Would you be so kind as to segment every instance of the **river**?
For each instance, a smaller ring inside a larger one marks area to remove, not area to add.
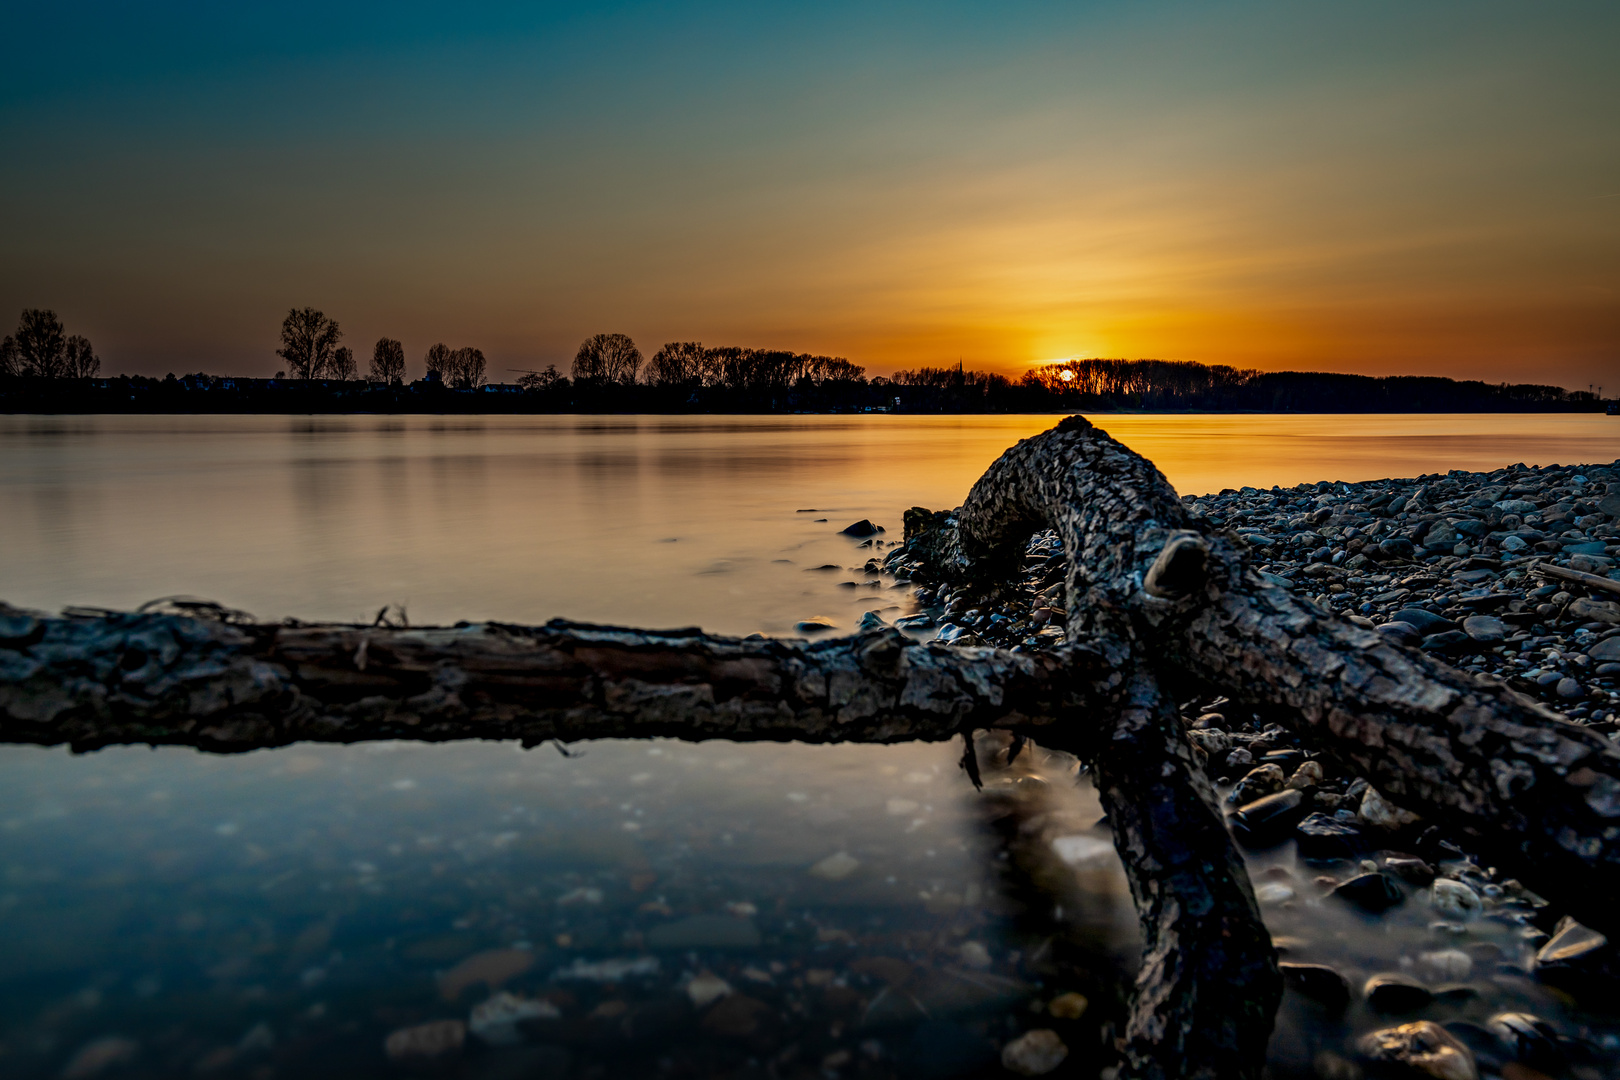
[[[995,1047],[1030,1023],[1029,1006],[1067,988],[1042,984],[1039,944],[998,889],[993,833],[949,746],[825,747],[616,742],[582,746],[573,757],[505,744],[302,746],[225,758],[179,749],[115,748],[76,758],[59,749],[0,747],[0,1073],[10,1076],[389,1076],[384,1036],[430,1021],[462,1019],[498,984],[559,1015],[534,1018],[521,1046],[474,1038],[438,1066],[446,1076],[996,1075]],[[201,596],[266,617],[370,621],[386,604],[419,623],[553,618],[784,636],[811,615],[850,630],[866,609],[891,617],[912,609],[907,588],[848,589],[873,553],[838,530],[868,518],[896,539],[906,506],[953,507],[999,452],[1056,418],[877,416],[731,417],[0,417],[0,598],[18,606],[130,608],[163,595]],[[1131,415],[1095,419],[1156,462],[1180,492],[1620,458],[1620,419],[1588,415],[1295,416]],[[1086,892],[1103,965],[1124,963],[1134,930],[1118,876],[1104,866]],[[1095,800],[1052,758],[1045,777],[1083,838],[1067,848],[1077,865],[1096,867]],[[1308,1066],[1322,1033],[1291,1020],[1275,1042],[1278,1076]],[[727,983],[724,1012],[694,1010],[707,972]],[[594,965],[618,959],[652,963],[604,983]],[[1094,1027],[1070,1063],[1105,1064]]]

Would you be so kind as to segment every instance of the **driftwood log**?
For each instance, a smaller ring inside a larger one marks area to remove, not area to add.
[[[1263,710],[1406,806],[1469,837],[1474,846],[1593,928],[1620,934],[1620,916],[1609,901],[1620,885],[1620,757],[1608,742],[1510,690],[1340,619],[1259,576],[1240,541],[1193,519],[1153,465],[1077,416],[1011,449],[988,470],[955,513],[908,512],[906,555],[940,580],[993,583],[1009,578],[1032,531],[1056,528],[1067,554],[1068,645],[1045,653],[913,644],[891,629],[815,643],[551,623],[539,628],[480,623],[446,628],[273,625],[155,613],[52,618],[0,606],[0,741],[95,747],[112,743],[172,743],[226,752],[307,740],[518,738],[526,743],[617,736],[879,742],[947,738],[986,726],[1038,733],[1043,743],[1078,753],[1091,764],[1139,912],[1146,945],[1124,1044],[1124,1077],[1258,1077],[1281,988],[1276,959],[1239,856],[1179,719],[1175,701],[1212,690]]]

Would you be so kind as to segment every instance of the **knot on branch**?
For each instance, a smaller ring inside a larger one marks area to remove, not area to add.
[[[1181,599],[1197,591],[1207,580],[1210,545],[1204,537],[1193,531],[1179,531],[1168,539],[1144,577],[1143,588],[1151,596],[1170,600]]]

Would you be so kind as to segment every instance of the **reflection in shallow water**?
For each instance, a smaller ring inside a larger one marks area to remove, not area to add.
[[[0,1072],[8,1076],[364,1076],[426,1066],[464,1076],[1003,1076],[996,1048],[1026,1028],[1058,1031],[1078,1076],[1102,1066],[1134,945],[1132,917],[1094,800],[1061,759],[1031,761],[983,795],[971,792],[949,746],[829,747],[601,743],[576,758],[501,744],[298,747],[225,759],[177,750],[115,749],[88,755],[0,748]],[[950,506],[1008,443],[1050,426],[1051,417],[534,418],[0,417],[0,598],[53,609],[72,602],[127,607],[166,593],[200,594],[271,617],[368,618],[384,603],[406,603],[415,621],[549,616],[775,634],[814,614],[850,629],[863,610],[908,610],[905,588],[850,588],[873,553],[836,530],[863,516],[895,530],[906,505]],[[1103,425],[1156,460],[1182,491],[1536,462],[1608,460],[1620,453],[1620,423],[1601,417],[1158,417],[1105,417]],[[1536,1012],[1613,1058],[1613,1029],[1523,975],[1527,943],[1505,924],[1438,929],[1421,895],[1376,923],[1320,899],[1312,868],[1282,850],[1256,861],[1270,923],[1296,961],[1332,963],[1357,984],[1374,973],[1406,973],[1444,993],[1420,1015],[1478,1021],[1509,1007]],[[1273,1046],[1275,1075],[1310,1075],[1347,1036],[1387,1022],[1358,1004],[1338,1018],[1290,995]],[[1062,871],[1062,918],[1027,878]]]

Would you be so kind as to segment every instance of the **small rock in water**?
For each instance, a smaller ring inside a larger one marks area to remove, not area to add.
[[[1457,949],[1447,949],[1421,953],[1417,959],[1417,965],[1420,971],[1431,979],[1442,982],[1453,982],[1465,980],[1470,977],[1473,967],[1473,960],[1468,954]]]
[[[1557,1029],[1546,1021],[1532,1014],[1517,1012],[1504,1012],[1491,1017],[1486,1026],[1504,1047],[1508,1047],[1517,1061],[1551,1072],[1563,1072],[1565,1062]]]
[[[1419,1074],[1441,1080],[1478,1080],[1479,1073],[1472,1054],[1466,1045],[1437,1023],[1425,1020],[1373,1032],[1363,1037],[1357,1044],[1359,1051],[1372,1061],[1403,1066]]]
[[[881,616],[875,611],[867,611],[862,616],[858,625],[859,630],[865,632],[884,628],[887,625]]]
[[[824,617],[817,616],[795,623],[795,629],[801,633],[818,633],[836,629],[836,623]]]
[[[1332,1014],[1342,1013],[1348,1005],[1350,998],[1349,984],[1342,974],[1333,968],[1323,964],[1285,963],[1279,965],[1287,988],[1318,1003]]]
[[[1592,987],[1610,990],[1620,974],[1620,957],[1603,934],[1587,927],[1566,916],[1558,924],[1552,937],[1538,952],[1535,959],[1536,977],[1550,985],[1579,990]]]
[[[515,1046],[525,1040],[518,1025],[525,1020],[559,1019],[562,1013],[548,1001],[525,999],[503,991],[495,994],[472,1010],[467,1027],[469,1032],[487,1044],[494,1046]]]
[[[404,1063],[433,1061],[459,1053],[465,1041],[466,1026],[461,1020],[442,1020],[395,1030],[386,1037],[384,1044],[385,1053],[391,1061]]]
[[[1471,920],[1479,915],[1483,907],[1483,902],[1470,886],[1462,882],[1441,878],[1432,883],[1431,906],[1438,912],[1448,918],[1463,921]]]
[[[1002,1064],[1008,1070],[1023,1076],[1040,1076],[1055,1071],[1068,1055],[1068,1048],[1057,1034],[1050,1029],[1037,1029],[1026,1032],[1005,1045],[1001,1055]]]
[[[701,1009],[722,997],[733,993],[733,988],[724,980],[709,971],[702,971],[687,984],[686,993],[695,1006]]]
[[[442,999],[453,1003],[466,988],[482,983],[494,990],[510,979],[529,970],[535,959],[534,953],[524,949],[494,949],[474,954],[438,976],[438,988]]]
[[[1255,887],[1255,900],[1263,906],[1275,906],[1293,900],[1296,895],[1295,890],[1290,886],[1281,882],[1265,882]]]
[[[1245,844],[1258,847],[1280,843],[1290,835],[1302,814],[1303,793],[1297,790],[1287,790],[1258,799],[1240,808],[1233,818],[1236,834]]]
[[[848,877],[861,865],[860,861],[846,852],[840,851],[821,860],[810,867],[809,872],[812,876],[829,881],[838,881]]]
[[[1295,827],[1299,854],[1304,859],[1327,860],[1354,857],[1366,848],[1361,830],[1353,824],[1318,812],[1309,815]]]
[[[1368,979],[1363,988],[1363,995],[1371,1009],[1377,1012],[1391,1014],[1412,1012],[1425,1007],[1433,1001],[1434,995],[1429,989],[1416,981],[1398,974],[1379,974]]]
[[[1381,872],[1371,872],[1358,875],[1342,883],[1332,891],[1332,895],[1347,901],[1366,912],[1378,914],[1401,903],[1404,899],[1404,893],[1394,879]]]
[[[959,951],[960,960],[965,967],[976,969],[987,969],[992,966],[992,958],[988,950],[982,943],[975,941],[968,941],[961,945]]]
[[[1046,1010],[1050,1016],[1060,1019],[1071,1020],[1080,1018],[1088,1008],[1089,1002],[1085,996],[1075,992],[1069,992],[1058,996],[1049,1003]]]
[[[859,538],[868,537],[886,531],[881,527],[876,525],[867,519],[862,519],[840,530],[841,534]]]
[[[64,1080],[87,1080],[113,1068],[132,1062],[139,1053],[139,1046],[135,1041],[119,1036],[106,1036],[92,1041],[81,1047],[67,1063],[61,1074]]]

